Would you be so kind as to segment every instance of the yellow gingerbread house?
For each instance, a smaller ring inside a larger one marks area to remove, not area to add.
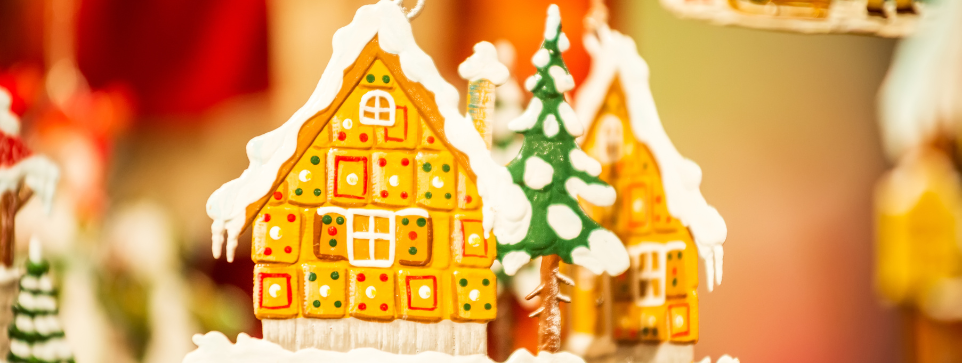
[[[486,352],[486,323],[496,317],[496,278],[489,268],[496,257],[496,241],[482,228],[482,202],[475,185],[477,168],[493,167],[479,130],[487,130],[483,113],[474,112],[474,121],[457,113],[458,92],[442,79],[430,58],[415,45],[408,20],[394,1],[383,1],[360,8],[352,23],[335,33],[333,56],[310,100],[281,127],[252,140],[247,147],[251,165],[241,176],[218,189],[208,201],[208,214],[213,218],[214,252],[218,257],[226,232],[228,260],[232,258],[238,234],[250,226],[253,232],[251,257],[254,261],[254,313],[263,323],[264,338],[291,350],[313,347],[337,352],[368,346],[392,353],[436,351],[454,354],[473,354]],[[479,97],[493,104],[493,94]]]
[[[576,112],[587,127],[582,149],[603,164],[601,178],[616,188],[619,197],[612,207],[588,207],[592,217],[617,234],[625,244],[632,264],[626,273],[615,277],[596,276],[583,269],[578,270],[572,298],[571,324],[567,344],[568,349],[593,357],[615,354],[659,362],[691,362],[693,358],[692,344],[698,340],[698,253],[705,257],[708,279],[721,281],[722,244],[727,236],[727,227],[716,209],[707,204],[699,189],[701,172],[698,165],[680,155],[662,128],[648,84],[648,68],[631,39],[606,27],[600,27],[595,34],[586,36],[585,43],[593,62],[588,78],[576,97]]]

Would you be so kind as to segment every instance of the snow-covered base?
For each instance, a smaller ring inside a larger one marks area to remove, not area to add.
[[[307,363],[382,363],[405,362],[460,363],[495,363],[484,354],[457,356],[436,352],[426,352],[410,355],[388,353],[372,348],[355,349],[348,352],[335,352],[310,348],[294,352],[287,350],[276,344],[264,340],[252,338],[244,333],[239,334],[236,343],[231,343],[225,335],[219,332],[211,332],[204,335],[196,334],[192,341],[199,347],[184,358],[183,363]],[[583,359],[572,354],[563,352],[555,354],[543,353],[534,356],[526,350],[518,350],[504,363],[584,363]]]
[[[10,269],[0,264],[0,361],[6,357],[9,350],[9,339],[8,326],[11,321],[13,316],[11,307],[17,294],[18,286],[19,271],[15,269]]]

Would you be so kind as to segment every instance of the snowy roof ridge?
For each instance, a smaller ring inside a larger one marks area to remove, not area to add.
[[[239,177],[224,184],[211,195],[206,206],[207,212],[212,219],[212,247],[215,258],[219,258],[226,236],[228,261],[232,261],[237,244],[237,239],[247,223],[246,208],[271,191],[273,184],[282,165],[296,153],[298,133],[305,122],[329,106],[342,87],[344,71],[353,66],[363,49],[377,35],[380,48],[386,52],[398,55],[404,75],[413,82],[418,82],[433,94],[439,112],[444,120],[444,135],[458,135],[446,140],[467,156],[476,175],[479,194],[485,202],[484,213],[485,232],[489,232],[494,222],[489,216],[498,208],[487,203],[494,196],[509,202],[510,197],[503,198],[492,193],[511,183],[510,174],[501,166],[494,163],[484,141],[474,127],[472,122],[458,111],[459,92],[442,78],[431,58],[420,49],[414,40],[410,23],[397,4],[389,0],[382,0],[377,3],[360,7],[351,23],[335,32],[333,39],[333,54],[309,100],[280,127],[253,139],[246,145],[250,165]]]
[[[593,60],[589,75],[576,96],[576,111],[587,131],[601,107],[610,86],[617,75],[624,90],[632,131],[636,138],[649,147],[660,169],[669,212],[689,228],[698,247],[699,254],[705,259],[709,282],[716,279],[720,284],[722,275],[722,245],[727,237],[727,227],[725,221],[716,209],[707,203],[700,190],[702,174],[700,167],[694,162],[683,157],[675,147],[666,133],[659,117],[649,85],[649,67],[637,51],[636,44],[631,38],[601,25],[597,30],[597,35],[587,34],[584,41],[585,47]],[[708,286],[711,292],[714,283],[710,282]]]

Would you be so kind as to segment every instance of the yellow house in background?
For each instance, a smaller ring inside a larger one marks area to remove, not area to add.
[[[333,56],[309,102],[281,127],[248,143],[251,166],[241,177],[222,186],[208,201],[208,212],[214,219],[215,256],[219,253],[218,239],[227,230],[229,259],[232,239],[249,226],[253,232],[251,256],[254,262],[254,313],[263,323],[264,338],[290,350],[309,348],[339,351],[370,347],[393,353],[411,354],[424,351],[437,351],[456,355],[486,353],[486,323],[496,316],[496,279],[490,267],[496,256],[496,240],[484,238],[480,198],[467,152],[455,148],[447,136],[453,122],[465,122],[457,137],[475,140],[483,152],[484,143],[478,130],[487,131],[486,120],[475,111],[474,126],[457,113],[457,92],[441,78],[432,62],[414,43],[409,23],[396,4],[386,1],[360,8],[352,23],[336,32]],[[493,105],[493,93],[482,99]]]
[[[877,237],[877,286],[882,296],[889,302],[904,308],[907,315],[906,342],[912,360],[921,363],[962,361],[962,246],[959,228],[962,224],[962,181],[948,151],[926,147],[905,154],[896,167],[881,180],[876,191]]]
[[[698,254],[706,255],[709,279],[721,278],[721,246],[727,234],[725,222],[714,208],[706,203],[699,190],[701,172],[697,164],[683,158],[674,147],[661,125],[648,84],[648,68],[637,52],[633,40],[619,33],[602,27],[595,36],[586,37],[586,46],[593,59],[591,73],[576,97],[576,109],[587,130],[581,146],[591,156],[600,161],[603,167],[601,178],[616,188],[619,197],[613,206],[605,208],[586,206],[592,217],[617,234],[625,244],[632,264],[627,272],[618,276],[596,276],[583,269],[576,270],[576,283],[573,289],[567,348],[588,358],[614,357],[653,362],[693,362],[693,345],[698,339]]]

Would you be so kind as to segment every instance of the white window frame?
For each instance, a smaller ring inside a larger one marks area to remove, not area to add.
[[[666,264],[667,262],[667,253],[675,251],[684,251],[686,247],[685,243],[681,241],[672,241],[667,243],[653,242],[644,242],[629,247],[628,252],[633,263],[632,269],[635,269],[635,277],[631,282],[633,291],[635,296],[635,305],[642,307],[651,307],[664,305],[666,300],[666,293],[665,295],[667,272]],[[653,284],[648,284],[649,291],[642,296],[642,292],[638,290],[640,280],[652,280],[659,279],[659,286],[660,296],[654,296],[653,288]],[[644,265],[647,270],[641,270],[640,260],[643,254],[647,254],[649,259]],[[651,258],[658,258],[658,268],[653,270]]]
[[[371,90],[364,94],[361,99],[359,107],[359,120],[361,124],[379,126],[393,126],[395,122],[396,111],[395,102],[391,94],[383,90]],[[381,106],[381,98],[383,97],[388,101],[388,105],[387,109]],[[373,97],[375,98],[374,106],[366,106],[367,102]],[[388,119],[383,121],[380,117],[384,112],[388,112]],[[366,112],[373,112],[374,118],[365,117]]]
[[[356,209],[352,208],[347,210],[347,246],[349,263],[354,266],[365,267],[374,267],[385,268],[390,267],[394,264],[396,243],[395,236],[395,222],[394,213],[388,210],[374,209]],[[354,248],[354,239],[369,239],[369,259],[355,259]],[[389,241],[389,255],[387,260],[379,260],[375,259],[375,245],[377,239]],[[356,217],[369,218],[369,231],[365,231],[359,232],[354,230],[354,220]],[[389,221],[389,229],[388,233],[379,233],[375,232],[375,218],[387,218]]]

